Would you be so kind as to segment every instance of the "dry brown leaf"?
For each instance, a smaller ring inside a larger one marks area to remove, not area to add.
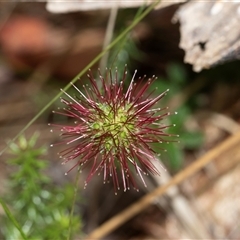
[[[48,0],[46,6],[47,10],[53,13],[65,13],[77,11],[87,11],[92,10],[109,9],[115,7],[122,8],[126,8],[139,7],[143,5],[149,5],[157,1],[155,0],[103,0],[82,0],[68,1]],[[187,1],[185,0],[162,0],[156,7],[156,9],[183,2]]]
[[[216,0],[214,1],[192,1],[187,3],[180,7],[175,16],[175,21],[178,20],[181,24],[180,30],[181,32],[181,36],[180,47],[185,50],[185,62],[192,64],[195,71],[200,71],[205,68],[209,68],[215,65],[231,60],[237,59],[240,57],[239,53],[240,47],[240,31],[239,27],[240,19],[240,1],[230,1]]]

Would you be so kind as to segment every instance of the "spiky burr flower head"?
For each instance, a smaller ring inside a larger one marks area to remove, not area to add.
[[[95,79],[90,71],[88,77],[90,81],[90,85],[83,85],[84,91],[82,91],[73,85],[80,97],[73,97],[63,91],[69,100],[62,98],[61,101],[68,106],[61,112],[55,112],[67,116],[74,119],[75,123],[71,125],[62,125],[50,124],[60,128],[63,141],[60,143],[69,146],[59,154],[64,160],[63,164],[76,159],[76,162],[70,170],[77,166],[84,167],[90,164],[90,170],[85,183],[85,187],[95,174],[102,174],[104,183],[112,179],[116,193],[122,185],[125,192],[131,186],[137,189],[134,170],[146,186],[143,175],[149,173],[158,174],[159,170],[155,168],[153,161],[156,161],[156,154],[151,145],[165,141],[165,137],[171,136],[164,130],[170,126],[162,124],[162,120],[171,113],[166,110],[158,107],[153,108],[166,94],[168,90],[157,96],[153,96],[153,92],[149,94],[148,89],[152,82],[156,80],[155,76],[146,80],[145,77],[138,79],[135,83],[135,72],[125,92],[124,87],[126,81],[127,71],[119,81],[117,70],[113,76],[111,71],[107,70],[105,78],[99,73],[99,79]]]

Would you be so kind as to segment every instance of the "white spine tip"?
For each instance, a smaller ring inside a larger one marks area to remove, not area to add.
[[[67,171],[65,174],[66,175],[68,175]]]
[[[175,114],[178,114],[178,112],[175,112]]]

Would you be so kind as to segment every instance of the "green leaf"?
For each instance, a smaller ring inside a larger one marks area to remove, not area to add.
[[[181,85],[186,82],[187,78],[186,72],[183,66],[180,65],[175,63],[172,63],[167,66],[167,73],[168,77],[173,83]]]
[[[168,151],[163,154],[164,158],[164,161],[168,167],[169,166],[173,171],[176,171],[180,169],[183,163],[184,157],[183,151],[178,145],[170,143],[171,144],[167,144],[163,147]]]
[[[171,123],[177,125],[173,128],[171,128],[170,127],[169,132],[175,131],[173,132],[181,135],[182,130],[183,132],[183,127],[187,118],[190,114],[190,111],[188,107],[184,105],[177,110],[177,114],[174,114],[169,117]]]
[[[200,132],[185,132],[181,134],[181,140],[180,140],[182,145],[184,145],[184,147],[190,149],[194,149],[200,147],[202,144],[204,139],[203,138],[203,134]]]

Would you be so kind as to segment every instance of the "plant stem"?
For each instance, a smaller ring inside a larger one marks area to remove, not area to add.
[[[71,239],[72,225],[72,220],[74,212],[75,205],[76,201],[77,191],[78,193],[78,188],[79,184],[78,184],[80,176],[80,167],[81,169],[80,165],[78,166],[77,175],[75,180],[74,189],[74,193],[72,205],[70,214],[69,219],[68,237],[67,240],[70,240]]]
[[[118,6],[113,6],[111,10],[108,22],[106,33],[103,45],[103,50],[108,46],[112,39],[114,28],[116,21],[116,19],[118,11]],[[102,72],[107,65],[107,64],[109,53],[108,51],[102,58],[99,65],[100,67],[100,69]]]
[[[149,13],[159,4],[161,0],[158,0],[151,5],[140,15],[135,19],[133,21],[125,30],[123,30],[121,34],[117,37],[99,54],[78,74],[72,79],[73,80],[62,89],[66,91],[73,85],[70,83],[75,83],[84,73],[96,63],[111,49],[121,40],[124,38],[127,33],[131,30]],[[58,99],[60,98],[63,93],[60,91],[49,103],[42,108],[34,118],[30,120],[28,124],[13,138],[8,142],[6,147],[0,152],[0,155],[7,150],[11,143],[12,143],[30,127],[47,109]]]
[[[22,230],[22,229],[19,225],[17,221],[14,216],[13,216],[11,212],[3,200],[0,197],[0,203],[2,206],[5,212],[5,213],[12,222],[13,224],[18,230],[20,234],[24,240],[27,240],[27,238],[25,234]]]
[[[240,145],[240,131],[238,132],[221,143],[201,157],[193,162],[193,163],[181,171],[174,176],[165,184],[158,187],[154,190],[141,198],[141,199],[129,206],[121,212],[111,218],[104,223],[87,236],[85,240],[101,239],[107,235],[127,221],[145,209],[151,204],[152,204],[161,196],[171,187],[179,184],[211,162],[216,158],[222,154],[230,150],[234,147]]]

